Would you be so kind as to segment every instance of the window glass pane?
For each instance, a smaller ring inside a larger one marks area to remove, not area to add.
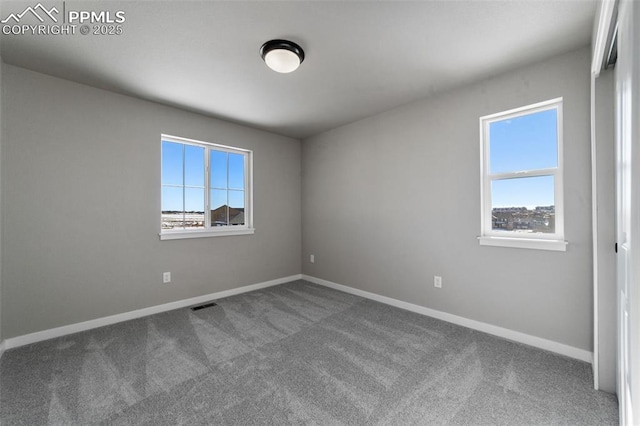
[[[161,229],[184,229],[183,223],[183,219],[184,217],[183,213],[168,213],[162,212],[162,222]]]
[[[198,188],[187,188],[185,190],[185,227],[190,228],[200,228],[204,227],[204,193],[205,195],[204,189]]]
[[[185,145],[185,185],[190,186],[195,186],[204,187],[205,179],[204,150],[204,148],[190,145]]]
[[[162,185],[183,185],[183,145],[177,143],[162,141]]]
[[[185,211],[190,212],[197,212],[204,213],[204,189],[198,188],[190,188],[186,187],[185,190]]]
[[[161,141],[161,226],[162,230],[204,228],[208,214],[212,226],[223,226],[246,225],[245,213],[251,213],[245,209],[252,207],[246,203],[247,194],[246,189],[247,181],[251,176],[251,170],[246,170],[252,154],[239,150],[229,149],[195,141],[183,141],[179,137],[174,141],[172,137],[166,136]]]
[[[227,158],[228,154],[226,152],[211,150],[210,153],[210,184],[211,188],[216,188],[227,189]]]
[[[489,123],[489,166],[491,174],[557,167],[558,162],[557,143],[557,112],[555,108],[514,118]]]
[[[183,187],[162,186],[162,211],[183,211]]]
[[[214,189],[210,191],[211,220],[211,226],[226,226],[228,223],[228,211],[227,190],[218,190]]]
[[[540,177],[532,177],[498,180],[492,181],[491,190],[492,212],[492,231],[515,231],[525,233],[555,233],[554,176],[542,176]]]
[[[238,189],[244,189],[244,155],[238,154],[229,154],[229,188]]]
[[[244,204],[245,199],[244,196],[244,191],[232,190],[230,190],[228,194],[229,200],[229,206],[231,207],[243,209],[245,207]]]
[[[183,187],[172,187],[162,186],[162,229],[172,229],[177,227],[180,228],[183,226]]]
[[[244,191],[230,190],[228,195],[229,199],[229,225],[244,225],[245,221],[245,204]]]

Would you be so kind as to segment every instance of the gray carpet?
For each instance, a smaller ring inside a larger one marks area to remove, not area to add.
[[[536,424],[618,425],[616,397],[593,390],[591,368],[588,364],[302,281],[298,281],[216,301],[218,306],[194,312],[185,308],[7,351],[0,361],[0,422],[4,425],[84,425],[88,424],[123,425],[191,425],[314,424],[318,425],[491,424],[519,425]]]

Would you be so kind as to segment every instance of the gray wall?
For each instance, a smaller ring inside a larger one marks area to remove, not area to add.
[[[303,141],[302,161],[303,273],[352,287],[540,337],[590,351],[593,347],[590,140],[590,50],[585,48],[580,50],[432,98],[413,103],[342,127]],[[565,203],[567,252],[558,252],[479,246],[477,239],[480,229],[479,116],[564,96]],[[443,289],[434,289],[433,275],[443,276]],[[315,254],[315,265],[308,262],[309,254]]]
[[[615,394],[616,388],[616,276],[614,245],[615,241],[615,198],[614,123],[614,74],[612,70],[602,72],[596,80],[595,87],[596,106],[595,113],[596,144],[597,208],[598,243],[596,257],[598,264],[598,330],[599,338],[595,348],[599,355],[599,389]]]
[[[300,141],[77,84],[3,64],[4,133],[2,182],[4,186],[3,325],[3,334],[6,338],[296,274],[300,273],[301,230],[300,207]],[[165,133],[252,149],[254,153],[254,175],[255,235],[159,241],[160,179],[160,133]],[[171,271],[173,283],[162,284],[162,271]]]

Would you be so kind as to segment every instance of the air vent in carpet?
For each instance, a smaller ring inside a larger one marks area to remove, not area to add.
[[[216,303],[210,302],[212,303],[203,304],[203,305],[196,306],[189,308],[193,311],[196,311],[207,308],[211,307],[216,306]]]

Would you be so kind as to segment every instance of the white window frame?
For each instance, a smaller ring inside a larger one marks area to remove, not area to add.
[[[162,229],[162,207],[160,207],[160,231],[159,236],[161,240],[210,237],[254,234],[255,230],[253,226],[253,152],[250,150],[202,141],[163,134],[160,141],[161,153],[161,166],[162,164],[162,142],[164,141],[205,148],[205,227],[196,229]],[[210,199],[210,157],[209,152],[213,150],[242,155],[246,158],[244,162],[245,184],[245,225],[240,225],[211,227]],[[160,188],[162,188],[162,170],[160,176]]]
[[[481,117],[480,118],[481,181],[481,234],[478,238],[480,245],[535,249],[562,251],[566,251],[567,243],[564,239],[563,154],[563,97]],[[503,173],[490,174],[490,138],[489,129],[491,123],[519,117],[553,109],[557,111],[557,144],[558,162],[556,168],[535,169]],[[497,180],[531,177],[554,176],[555,233],[521,233],[513,231],[493,231],[492,226],[492,211],[491,188],[492,181]]]

